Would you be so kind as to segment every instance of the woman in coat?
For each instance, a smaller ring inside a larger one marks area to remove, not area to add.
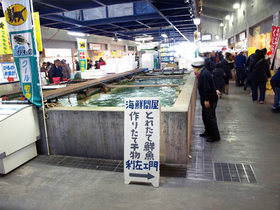
[[[231,54],[227,52],[226,55],[226,57],[220,62],[221,66],[225,73],[224,80],[225,81],[224,92],[225,94],[229,94],[229,79],[233,78],[232,77],[231,73],[231,69],[235,68],[234,67],[234,61],[232,60],[232,56]]]
[[[252,99],[254,102],[258,102],[258,101],[262,104],[263,104],[265,100],[266,84],[267,81],[269,77],[271,77],[270,71],[267,62],[264,58],[264,54],[263,52],[259,50],[260,51],[256,51],[254,60],[251,64],[250,68],[252,72]],[[258,88],[260,91],[260,95],[258,100],[258,98]]]

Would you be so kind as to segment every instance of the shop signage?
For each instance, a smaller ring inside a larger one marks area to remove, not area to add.
[[[277,45],[278,45],[279,38],[280,32],[280,27],[274,26],[273,24],[272,29],[272,33],[271,48],[271,60],[273,61]]]
[[[204,34],[201,36],[201,40],[204,41],[211,41],[212,39],[212,34]]]
[[[11,44],[10,43],[9,36],[6,25],[5,17],[1,17],[3,18],[0,18],[0,37],[1,35],[0,42],[0,53],[1,55],[8,54],[12,54]]]
[[[37,46],[37,50],[41,52],[43,49],[42,45],[41,32],[40,22],[39,18],[39,14],[38,12],[34,12],[33,14],[35,26],[36,40]]]
[[[275,13],[274,13],[273,17],[273,21],[277,21],[279,18],[279,11]]]
[[[18,75],[24,95],[31,102],[37,106],[41,108],[42,104],[40,90],[40,86],[37,61],[36,49],[33,30],[32,23],[32,18],[30,8],[31,3],[32,5],[32,0],[3,0],[2,4],[5,16],[5,19],[11,42],[11,46],[15,62]]]
[[[239,40],[242,41],[246,39],[246,35],[245,31],[239,34]]]
[[[201,37],[201,35],[199,31],[195,31],[194,34],[194,39],[195,43],[196,41],[200,41]]]
[[[8,81],[14,81],[18,79],[17,71],[16,70],[15,63],[13,62],[8,62],[4,63],[1,63],[1,67],[3,76],[4,79]],[[9,78],[13,78],[14,79],[9,79]]]
[[[81,39],[77,38],[78,52],[78,57],[81,71],[83,72],[84,71],[87,69],[86,51],[87,49],[86,45],[87,41],[86,39]]]
[[[125,184],[129,184],[131,182],[140,182],[151,183],[155,187],[159,187],[160,155],[160,143],[161,111],[160,98],[126,98],[125,103],[124,135],[124,176]]]
[[[89,43],[89,50],[101,50],[101,44],[97,44]]]

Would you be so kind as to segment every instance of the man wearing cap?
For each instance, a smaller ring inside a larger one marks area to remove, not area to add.
[[[194,60],[191,64],[198,79],[198,88],[200,96],[200,100],[202,108],[202,116],[205,128],[205,132],[199,135],[203,137],[209,137],[206,142],[212,142],[220,140],[220,135],[217,123],[216,115],[215,111],[217,106],[219,90],[218,92],[215,86],[212,74],[205,67],[204,69],[205,62],[203,58],[199,57],[194,59]]]
[[[63,76],[62,71],[62,67],[60,66],[60,62],[61,63],[59,59],[58,59],[54,61],[54,65],[52,65],[52,66],[49,73],[49,79],[50,83],[53,83],[53,78],[56,77],[60,77],[60,81],[62,81]]]

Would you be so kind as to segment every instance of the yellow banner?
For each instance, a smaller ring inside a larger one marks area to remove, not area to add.
[[[255,53],[256,49],[256,47],[248,47],[248,58],[251,54]]]
[[[3,18],[0,18],[0,37],[1,35],[0,42],[0,53],[1,55],[6,54],[13,54],[12,51],[10,42],[8,33],[6,25],[5,17],[1,17]]]
[[[40,26],[39,14],[38,12],[34,12],[33,15],[34,16],[35,30],[36,35],[37,49],[38,51],[42,51],[43,50],[42,45],[41,33]]]

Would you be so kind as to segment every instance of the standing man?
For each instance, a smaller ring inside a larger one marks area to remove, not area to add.
[[[75,63],[75,67],[76,71],[80,71],[80,66],[78,61],[77,60],[76,58],[74,62]]]
[[[244,52],[241,51],[235,58],[236,72],[236,86],[244,86],[245,75],[245,71],[246,57],[244,56]]]
[[[53,64],[49,72],[49,79],[50,83],[53,83],[53,77],[60,77],[60,81],[62,81],[63,75],[62,70],[61,63],[59,59],[58,59],[54,61],[54,66]]]
[[[205,62],[203,58],[199,57],[195,58],[191,65],[192,65],[194,71],[198,78],[198,88],[200,96],[200,100],[202,108],[202,116],[205,128],[205,132],[199,135],[203,137],[209,137],[206,142],[212,142],[220,140],[220,135],[217,123],[216,115],[215,111],[217,106],[219,90],[217,92],[214,82],[212,74],[205,67],[204,69]]]

